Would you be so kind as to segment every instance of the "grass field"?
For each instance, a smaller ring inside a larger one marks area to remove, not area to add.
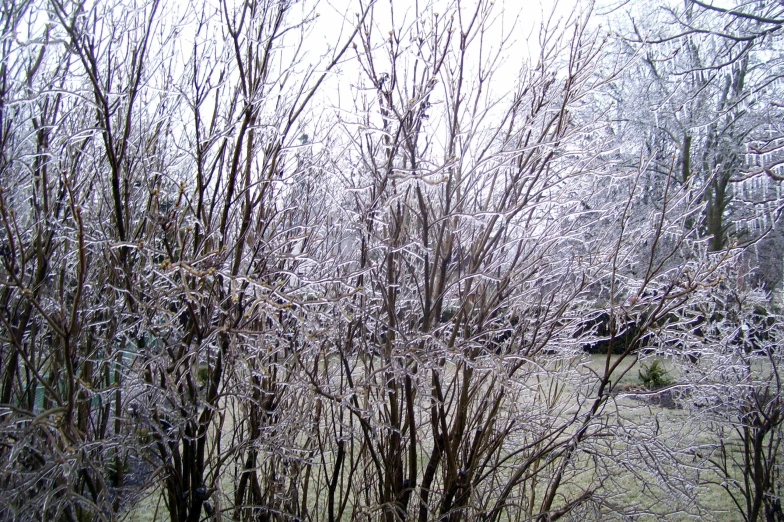
[[[675,468],[672,463],[660,458],[662,445],[709,443],[711,438],[694,420],[687,409],[676,407],[664,407],[655,395],[644,390],[638,373],[639,365],[634,363],[615,386],[619,392],[608,401],[603,415],[620,436],[606,443],[606,456],[584,456],[586,467],[584,471],[574,473],[571,484],[565,486],[563,493],[578,492],[597,480],[597,473],[605,476],[601,496],[608,511],[583,512],[579,509],[564,518],[567,520],[624,520],[645,521],[668,520],[712,520],[727,522],[738,520],[740,516],[726,492],[718,486],[704,483],[719,479],[708,470]],[[144,522],[168,520],[168,514],[160,494],[153,491],[139,501],[125,516],[126,522]],[[604,372],[606,356],[594,355],[586,359],[581,371],[587,375]],[[670,360],[662,360],[663,366],[669,377],[677,383],[680,374]],[[677,473],[682,474],[683,482],[672,485],[666,484],[663,477]],[[232,491],[233,486],[230,479],[226,476],[226,492]]]

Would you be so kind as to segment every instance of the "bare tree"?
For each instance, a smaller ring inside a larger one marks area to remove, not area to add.
[[[736,8],[724,9],[697,2],[688,2],[680,7],[628,3],[625,37],[618,42],[630,56],[640,57],[629,70],[626,80],[617,84],[613,96],[619,108],[617,130],[622,140],[644,139],[657,160],[650,182],[652,189],[659,190],[670,171],[673,154],[677,159],[677,176],[681,183],[691,183],[701,194],[706,204],[702,223],[704,236],[711,238],[712,249],[719,251],[735,242],[759,243],[749,261],[761,265],[755,273],[756,281],[772,292],[781,282],[781,269],[771,260],[777,255],[771,251],[781,244],[776,184],[770,182],[777,177],[780,109],[777,102],[781,59],[780,26],[775,24],[780,10],[773,2],[739,3]],[[629,96],[630,89],[637,89],[637,95]],[[635,100],[644,100],[642,108]]]
[[[2,397],[4,516],[23,519],[106,519],[119,509],[126,452],[123,447],[126,436],[120,422],[122,380],[117,366],[124,358],[123,345],[134,325],[109,315],[106,305],[128,288],[111,265],[119,252],[125,273],[130,269],[126,246],[98,252],[90,246],[101,239],[91,221],[102,220],[105,200],[101,199],[104,180],[118,181],[119,169],[126,167],[125,146],[114,142],[122,134],[126,144],[134,93],[123,92],[114,100],[99,99],[98,87],[111,79],[96,75],[78,52],[61,43],[70,39],[75,49],[88,44],[69,35],[76,25],[96,23],[53,4],[51,12],[34,3],[5,3],[4,7],[3,102],[3,135],[2,196],[3,236]],[[138,84],[145,55],[135,23],[143,25],[155,10],[155,5],[140,9],[115,36],[126,40],[138,59],[131,75]],[[98,155],[107,150],[121,154],[108,173]],[[115,222],[121,238],[125,239],[126,214]],[[110,263],[95,262],[94,256],[107,257]],[[115,115],[122,130],[115,133]]]
[[[612,429],[604,411],[622,377],[654,331],[664,339],[676,327],[665,319],[681,312],[698,290],[711,282],[722,259],[705,258],[687,221],[699,209],[681,186],[670,185],[657,210],[640,220],[629,209],[642,190],[641,175],[648,163],[621,174],[600,161],[602,124],[584,119],[584,105],[605,80],[595,74],[602,44],[581,16],[568,21],[565,28],[541,30],[541,50],[534,63],[515,76],[516,88],[508,96],[492,89],[506,41],[494,34],[492,5],[481,3],[449,11],[391,12],[384,20],[399,20],[390,33],[369,17],[356,50],[363,76],[356,85],[354,119],[345,121],[351,144],[336,167],[345,186],[340,210],[350,223],[344,281],[352,281],[353,295],[339,305],[343,325],[319,349],[319,358],[303,367],[329,415],[328,435],[318,437],[325,470],[320,483],[328,500],[327,519],[512,520],[557,519],[576,509],[601,505],[604,473],[586,472],[607,466],[599,448]],[[582,348],[601,342],[606,356],[603,372],[587,376]],[[626,269],[629,258],[642,247],[651,254],[636,276]],[[610,331],[600,336],[597,326],[605,317]]]
[[[290,52],[286,46],[301,43],[316,11],[306,11],[303,19],[289,20],[294,4],[274,2],[188,9],[179,14],[154,1],[137,5],[38,3],[6,4],[4,17],[3,92],[3,364],[2,387],[4,514],[20,518],[114,519],[132,490],[124,487],[126,471],[136,465],[135,481],[148,472],[148,481],[127,486],[137,489],[161,481],[172,520],[200,520],[207,499],[233,458],[252,468],[253,419],[270,406],[259,397],[258,368],[266,362],[242,350],[262,339],[272,327],[259,306],[281,307],[289,302],[279,288],[296,262],[290,252],[302,243],[300,217],[315,219],[308,211],[300,212],[290,203],[306,194],[291,185],[308,167],[290,150],[300,132],[299,121],[317,89],[345,52],[355,28],[349,27],[338,47],[319,58],[324,67],[304,66],[301,50]],[[263,503],[241,478],[235,492],[237,509]],[[177,35],[193,31],[193,53],[189,59],[179,54]],[[227,407],[238,414],[229,418],[237,438],[223,451]],[[251,426],[240,425],[241,398],[250,399]],[[225,38],[226,46],[216,48],[217,38]]]

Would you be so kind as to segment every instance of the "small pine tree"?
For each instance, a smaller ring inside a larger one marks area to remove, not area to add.
[[[659,388],[671,384],[672,380],[669,376],[668,372],[664,367],[660,359],[655,359],[648,365],[643,363],[638,373],[640,379],[645,387],[649,389]]]

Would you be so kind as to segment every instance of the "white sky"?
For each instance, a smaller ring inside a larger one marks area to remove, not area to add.
[[[488,47],[500,47],[502,35],[508,35],[500,67],[491,84],[496,96],[507,94],[515,88],[517,76],[523,64],[539,52],[539,30],[541,22],[549,20],[552,13],[551,24],[563,23],[568,19],[583,10],[583,6],[590,5],[590,0],[495,0],[490,17],[492,30],[487,33],[484,53],[489,54]],[[321,0],[316,7],[319,17],[313,27],[306,44],[308,55],[306,62],[315,61],[329,49],[334,48],[338,40],[345,42],[355,25],[360,8],[360,0]],[[441,16],[458,2],[454,0],[377,0],[373,10],[374,32],[380,40],[391,30],[401,31],[404,39],[406,31],[419,16],[432,17],[436,12]],[[354,112],[352,93],[356,95],[355,84],[360,75],[353,50],[349,49],[346,56],[349,62],[341,66],[339,74],[329,78],[329,83],[322,92],[326,98],[319,103]],[[477,6],[474,0],[465,0],[460,3],[464,12],[472,11]]]

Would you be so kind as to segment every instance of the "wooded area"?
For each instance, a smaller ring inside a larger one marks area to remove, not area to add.
[[[1,0],[0,33],[0,520],[122,521],[149,504],[157,521],[345,521],[784,520],[782,334],[784,131],[784,6],[780,0],[717,0],[586,2],[548,14],[530,35],[522,22],[542,8],[482,0],[397,3],[379,0],[357,0],[342,6],[310,0],[220,0],[182,5],[164,0]]]

